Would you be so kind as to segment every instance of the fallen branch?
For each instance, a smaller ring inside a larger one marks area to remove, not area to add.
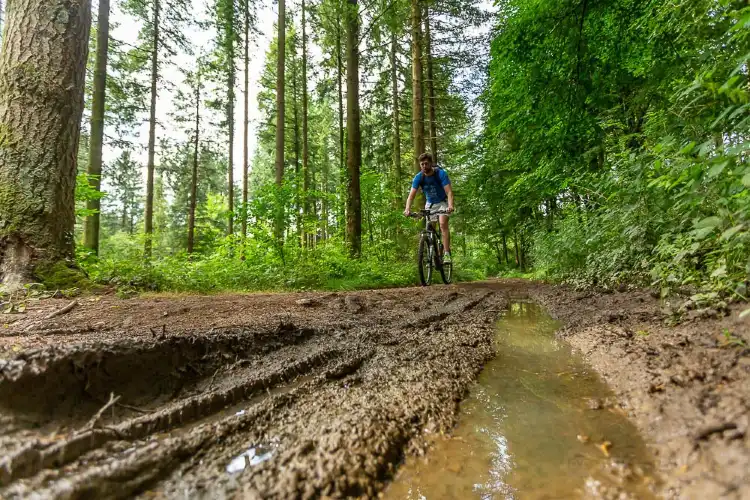
[[[718,433],[723,433],[724,431],[736,429],[738,425],[732,422],[721,423],[722,424],[708,426],[699,431],[696,436],[695,439],[696,442],[706,439],[712,435]]]
[[[78,305],[78,301],[75,300],[70,303],[64,307],[49,314],[45,318],[45,320],[49,320],[60,315],[65,314],[69,312]]]
[[[212,377],[208,386],[205,391],[206,392],[210,391],[213,385],[215,379],[217,375],[221,369],[221,367],[219,367],[214,373]]]
[[[148,414],[153,413],[153,410],[149,410],[126,404],[117,402],[116,405],[119,407],[130,410],[140,413],[144,414]]]
[[[103,415],[106,410],[116,404],[120,398],[120,396],[115,397],[114,393],[110,393],[110,398],[108,402],[91,418],[84,428],[84,430],[90,430],[99,427],[99,422]]]

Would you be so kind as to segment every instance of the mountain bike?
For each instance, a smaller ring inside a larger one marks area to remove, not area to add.
[[[423,287],[431,284],[432,280],[433,270],[437,269],[440,273],[442,279],[445,284],[450,284],[452,279],[452,273],[453,267],[452,263],[443,263],[443,245],[439,225],[430,221],[430,216],[441,215],[450,215],[447,211],[432,211],[423,209],[418,212],[410,212],[410,217],[425,219],[425,229],[420,232],[417,263],[420,281]]]

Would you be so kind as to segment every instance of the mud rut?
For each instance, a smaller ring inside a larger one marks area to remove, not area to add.
[[[12,358],[0,361],[0,498],[41,497],[90,498],[136,496],[282,498],[322,496],[377,496],[406,453],[422,453],[430,438],[452,428],[458,405],[485,361],[493,356],[492,342],[494,321],[507,302],[503,294],[486,288],[434,287],[341,295],[336,294],[235,299],[234,325],[207,327],[215,304],[210,299],[190,304],[190,317],[169,328],[154,329],[147,310],[127,326],[89,325],[71,314],[67,324],[35,325],[7,333],[20,341],[54,335],[54,345],[36,347],[33,343]],[[95,303],[79,314],[90,316],[108,305]],[[238,460],[244,470],[228,473],[227,467]]]

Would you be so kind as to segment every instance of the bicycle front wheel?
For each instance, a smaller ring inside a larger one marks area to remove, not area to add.
[[[432,247],[430,244],[429,238],[425,235],[421,235],[420,239],[418,253],[418,258],[417,260],[420,282],[422,286],[426,286],[430,285],[432,279],[433,263]]]

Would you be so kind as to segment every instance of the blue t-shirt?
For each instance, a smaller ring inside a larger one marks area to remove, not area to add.
[[[429,176],[425,175],[421,172],[417,173],[412,183],[412,188],[417,189],[422,188],[428,203],[433,204],[445,201],[447,197],[444,187],[451,184],[450,180],[446,172],[439,167],[435,167],[435,171],[433,175]]]

